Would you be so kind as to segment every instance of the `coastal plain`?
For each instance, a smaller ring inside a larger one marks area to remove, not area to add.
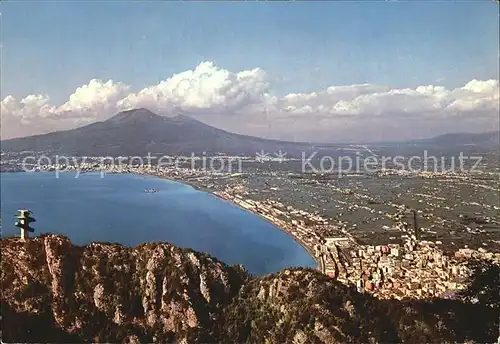
[[[390,166],[371,166],[370,170],[348,171],[341,166],[336,170],[318,172],[313,169],[305,170],[304,161],[296,157],[281,157],[274,159],[267,156],[231,156],[220,154],[216,156],[217,161],[231,162],[223,169],[206,168],[207,157],[182,164],[162,165],[136,165],[103,163],[98,157],[73,165],[43,165],[36,170],[57,172],[63,170],[77,174],[99,170],[103,176],[110,173],[133,173],[180,181],[229,201],[268,220],[290,235],[307,250],[317,263],[317,269],[330,277],[383,298],[402,297],[426,298],[460,290],[464,285],[467,270],[464,266],[469,258],[484,258],[500,262],[500,210],[498,153],[491,150],[473,150],[468,146],[466,154],[480,156],[478,166],[466,165],[461,170],[453,169],[450,164],[441,166],[419,166],[411,171]],[[19,170],[20,155],[16,154],[3,154],[3,170]],[[389,152],[387,147],[369,147],[380,154]],[[419,147],[410,146],[406,151],[408,157],[418,151]],[[317,160],[308,164],[313,167],[319,165]]]

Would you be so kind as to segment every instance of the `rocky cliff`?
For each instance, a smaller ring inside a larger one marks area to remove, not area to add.
[[[359,293],[309,269],[285,269],[279,273],[260,277],[251,276],[240,266],[230,267],[208,255],[187,249],[181,249],[167,243],[147,243],[133,248],[111,243],[92,243],[84,247],[74,246],[65,236],[44,235],[22,242],[16,238],[1,239],[2,325],[2,341],[18,342],[121,342],[126,343],[153,342],[164,343],[173,342],[190,343],[213,342],[283,343],[406,342],[490,342],[496,339],[497,332],[496,314],[479,305],[466,305],[458,301],[442,300],[415,302],[381,301]]]

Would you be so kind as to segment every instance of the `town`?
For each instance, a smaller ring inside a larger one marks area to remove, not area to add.
[[[347,174],[341,177],[299,173],[293,168],[284,168],[280,162],[267,161],[266,163],[246,157],[245,170],[238,172],[216,172],[190,166],[118,165],[100,163],[96,160],[75,166],[43,165],[36,170],[60,173],[78,173],[101,172],[104,178],[105,173],[135,173],[176,180],[211,193],[265,219],[294,238],[316,261],[318,270],[332,278],[380,298],[411,298],[446,297],[463,288],[469,271],[465,263],[472,258],[500,263],[500,226],[498,194],[498,171],[494,166],[477,175],[448,172],[429,172],[411,173],[394,169],[380,170],[371,174]]]

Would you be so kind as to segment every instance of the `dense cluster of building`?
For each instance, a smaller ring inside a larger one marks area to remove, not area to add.
[[[438,296],[446,297],[463,288],[469,272],[466,263],[470,258],[486,259],[500,264],[500,253],[492,253],[483,248],[476,250],[465,248],[459,249],[454,256],[449,256],[440,248],[441,242],[422,241],[416,239],[415,234],[405,226],[402,237],[403,243],[371,246],[357,244],[354,238],[334,225],[329,224],[327,219],[317,214],[313,214],[287,206],[280,202],[267,200],[262,202],[246,198],[244,189],[241,185],[221,192],[215,192],[218,196],[232,201],[245,209],[256,213],[272,222],[290,234],[313,255],[318,264],[318,269],[329,276],[347,284],[355,285],[360,292],[368,292],[379,298],[422,298]],[[326,227],[337,232],[339,237],[326,237],[320,233]]]
[[[439,296],[445,297],[449,294],[464,288],[469,271],[465,263],[471,258],[484,259],[500,263],[500,253],[487,252],[485,249],[473,250],[466,248],[458,250],[454,256],[450,257],[441,250],[438,243],[425,241],[418,242],[413,237],[408,237],[404,245],[394,244],[374,246],[359,246],[349,252],[352,258],[352,264],[344,266],[346,273],[338,279],[356,285],[359,291],[368,291],[381,298],[396,298],[400,299],[405,297],[420,298]]]

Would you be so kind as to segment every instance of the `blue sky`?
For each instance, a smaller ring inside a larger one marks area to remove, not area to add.
[[[314,2],[277,3],[151,2],[144,1],[128,2],[9,2],[1,4],[2,20],[3,65],[2,73],[3,93],[20,97],[30,94],[48,94],[54,103],[63,103],[75,89],[93,78],[118,80],[132,86],[134,90],[157,83],[173,74],[194,68],[201,61],[208,60],[223,68],[233,71],[262,67],[272,76],[274,91],[281,95],[290,92],[310,92],[332,85],[345,85],[361,83],[387,84],[396,87],[414,87],[418,85],[439,84],[448,87],[458,87],[473,79],[498,79],[498,6],[491,1],[451,2]]]
[[[222,129],[244,134],[288,140],[353,141],[379,141],[427,137],[450,132],[480,132],[497,129],[500,98],[499,73],[498,3],[492,0],[452,1],[263,2],[123,1],[24,1],[8,0],[0,4],[2,15],[2,137],[18,137],[71,128],[106,119],[120,111],[143,106],[163,116],[173,116],[179,111]]]

